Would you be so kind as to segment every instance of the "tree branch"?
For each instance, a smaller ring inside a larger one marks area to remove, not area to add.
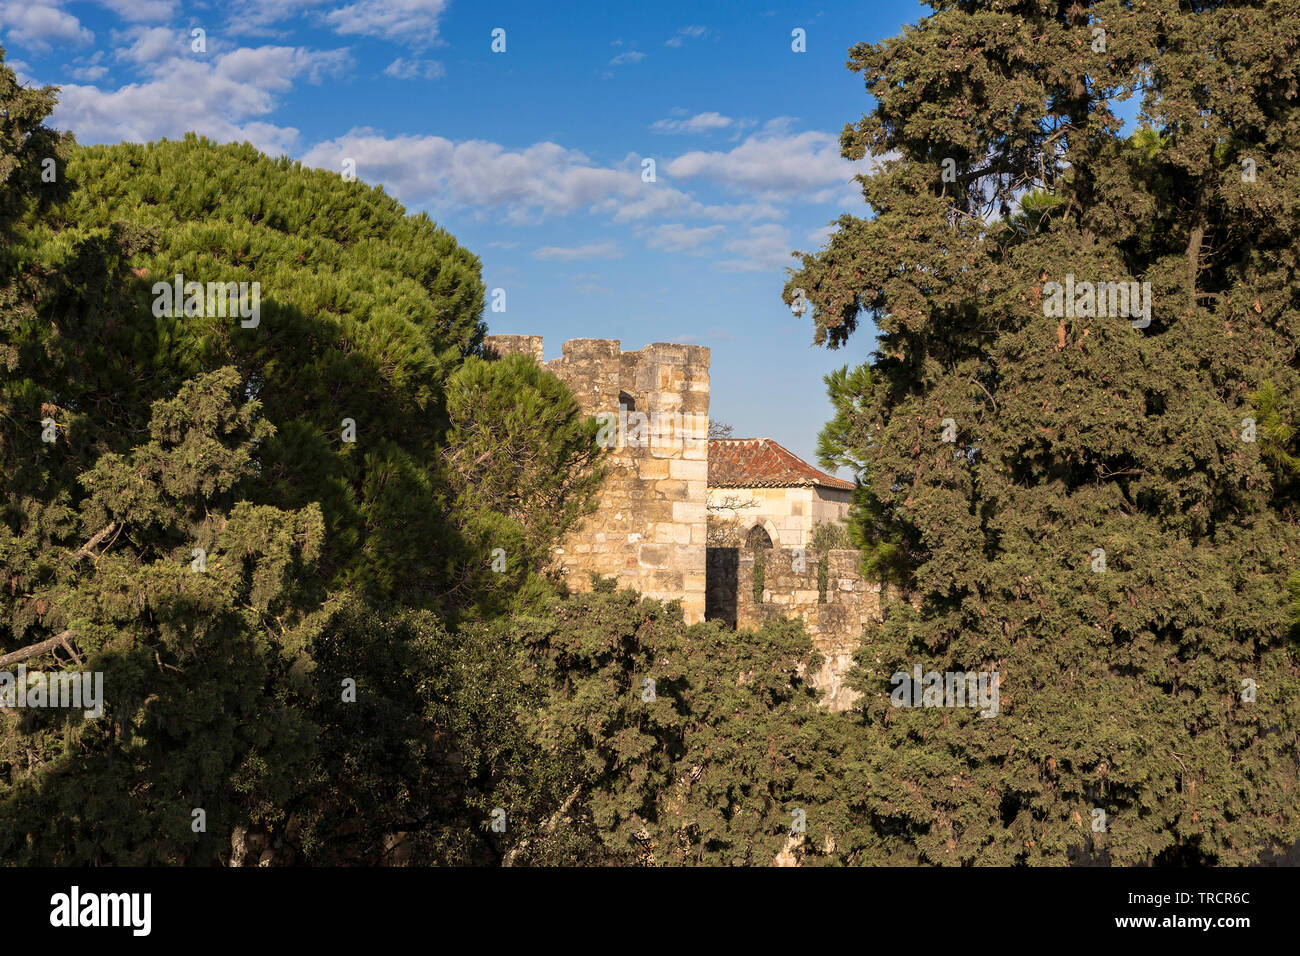
[[[6,667],[11,664],[18,663],[43,654],[53,649],[74,635],[70,629],[59,634],[45,640],[10,653],[0,657],[0,667]]]
[[[561,806],[548,820],[543,827],[543,832],[548,833],[553,832],[556,826],[580,794],[580,786],[575,786]],[[512,866],[517,855],[531,842],[525,839],[507,852],[502,861],[502,866],[507,867]]]
[[[71,559],[74,563],[89,555],[93,550],[107,535],[113,531],[116,526],[115,522],[111,521],[102,529],[96,534],[84,545],[79,550],[73,554]]]

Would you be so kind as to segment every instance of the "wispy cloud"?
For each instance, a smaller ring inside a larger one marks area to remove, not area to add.
[[[790,240],[787,228],[776,224],[762,224],[751,228],[748,236],[725,243],[724,249],[737,257],[716,263],[718,270],[725,272],[754,272],[776,270],[792,264]]]
[[[532,253],[533,257],[541,260],[574,261],[590,259],[607,259],[620,257],[622,253],[616,243],[609,241],[583,244],[575,247],[566,247],[550,246],[539,248]]]
[[[609,61],[609,65],[617,66],[632,63],[636,63],[646,58],[646,54],[640,51],[633,50],[629,50],[615,56]]]
[[[721,225],[690,228],[678,222],[651,228],[646,244],[651,248],[661,249],[671,252],[692,252],[725,233],[725,227]]]
[[[99,5],[108,9],[129,22],[161,22],[169,19],[177,13],[179,5],[178,0],[95,0]]]
[[[63,67],[74,79],[87,83],[96,83],[105,77],[110,69],[102,63],[104,56],[104,50],[97,50],[91,57],[79,60],[73,65]]]
[[[661,133],[694,133],[726,128],[732,125],[736,121],[731,118],[714,111],[698,113],[691,117],[683,119],[661,119],[651,125],[651,130]]]
[[[779,126],[769,123],[762,132],[749,136],[737,146],[728,151],[691,151],[670,161],[664,167],[669,174],[677,178],[705,180],[735,191],[752,193],[765,197],[793,198],[841,188],[856,174],[870,171],[875,166],[871,158],[855,163],[841,157],[838,136],[818,131],[808,131],[796,134],[778,132]],[[828,192],[815,202],[831,198]]]
[[[409,59],[398,57],[384,69],[384,75],[404,80],[421,79],[436,79],[445,75],[445,68],[440,62],[426,59]]]
[[[391,40],[416,48],[427,46],[437,42],[440,19],[447,9],[448,0],[360,0],[325,15],[325,21],[339,34],[369,36]]]
[[[592,273],[578,273],[567,278],[574,283],[573,290],[576,294],[586,295],[611,294],[611,290],[599,284],[600,276]]]
[[[707,28],[700,26],[688,26],[678,30],[676,34],[671,37],[665,42],[665,46],[676,48],[681,47],[686,39],[697,39],[703,37],[708,34]]]

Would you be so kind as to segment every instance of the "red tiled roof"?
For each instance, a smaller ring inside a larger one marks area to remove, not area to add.
[[[721,488],[798,487],[817,485],[834,489],[851,490],[856,486],[852,483],[829,475],[808,464],[772,439],[709,439],[707,486]]]

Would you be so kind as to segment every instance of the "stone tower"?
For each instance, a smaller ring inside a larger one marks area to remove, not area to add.
[[[705,347],[659,343],[624,353],[617,339],[576,339],[564,343],[561,358],[544,363],[541,336],[499,335],[485,337],[485,347],[498,355],[528,354],[567,384],[585,414],[601,420],[608,475],[600,493],[599,508],[561,542],[555,556],[572,589],[590,588],[589,571],[610,578],[647,596],[667,600],[681,600],[687,624],[704,620],[706,560],[706,485],[708,469],[709,349]]]

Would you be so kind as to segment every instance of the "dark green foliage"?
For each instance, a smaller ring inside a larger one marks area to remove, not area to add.
[[[874,218],[843,217],[825,250],[807,257],[786,290],[805,289],[819,342],[844,344],[865,311],[880,334],[870,366],[830,377],[837,416],[822,439],[825,459],[862,467],[855,519],[871,567],[911,587],[918,606],[898,605],[859,657],[865,733],[878,761],[867,799],[878,835],[925,863],[1060,863],[1083,851],[1120,864],[1183,858],[1237,865],[1300,838],[1300,664],[1289,628],[1286,585],[1299,549],[1287,444],[1297,382],[1300,77],[1300,20],[1293,0],[1218,5],[1152,0],[1135,7],[1103,3],[948,3],[898,38],[850,51],[878,107],[842,134],[845,156],[896,154],[862,184]],[[985,721],[962,711],[892,709],[888,677],[917,663],[934,670],[1001,672],[1001,714]],[[1152,324],[1136,329],[1129,318],[1045,315],[1046,282],[1146,280],[1152,287]],[[1142,101],[1141,129],[1123,139],[1113,104],[1131,95]],[[1091,833],[1092,808],[1107,810],[1107,832]],[[1245,418],[1260,420],[1259,441],[1242,441]],[[944,418],[955,420],[957,441],[941,441]],[[1243,701],[1243,681],[1258,683],[1256,702]],[[1106,29],[1106,50],[1094,50],[1096,28]],[[1258,167],[1254,182],[1242,174],[1244,158]]]
[[[269,432],[254,403],[234,405],[238,375],[224,368],[185,385],[174,400],[155,403],[148,442],[125,455],[106,454],[80,478],[86,493],[76,517],[85,537],[113,542],[84,556],[50,546],[23,561],[24,539],[0,525],[0,557],[24,591],[13,629],[19,637],[37,629],[69,633],[85,661],[66,669],[103,673],[104,715],[88,721],[79,710],[8,710],[0,759],[0,854],[8,861],[50,864],[214,862],[224,850],[231,826],[240,820],[274,821],[295,786],[315,731],[275,690],[302,651],[309,623],[300,610],[297,583],[319,552],[324,528],[316,505],[292,513],[237,500],[236,488],[252,474],[251,448]],[[194,808],[206,811],[207,833],[190,830]],[[203,549],[205,568],[196,571],[194,549]]]
[[[17,238],[13,230],[16,224],[41,212],[66,194],[65,168],[73,140],[69,133],[61,133],[44,126],[44,121],[55,105],[57,92],[52,86],[36,89],[20,87],[14,72],[3,64],[4,48],[0,46],[0,188],[0,235],[5,241],[3,251]],[[53,160],[54,181],[50,183],[47,160]]]
[[[545,566],[562,533],[595,508],[595,494],[603,479],[596,436],[599,427],[594,418],[584,418],[564,383],[538,366],[530,357],[517,355],[490,362],[471,356],[449,381],[446,405],[451,426],[443,465],[451,488],[454,520],[466,539],[466,549],[479,560],[468,559],[454,585],[493,606],[506,596],[520,602],[539,593],[536,570]],[[498,569],[493,569],[493,551],[497,549]]]
[[[835,415],[820,432],[818,446],[819,461],[827,468],[850,468],[860,479],[852,494],[852,519],[847,526],[848,546],[862,550],[862,570],[870,577],[905,587],[910,584],[908,555],[916,549],[909,539],[909,529],[890,520],[888,509],[874,491],[876,484],[869,479],[874,441],[868,418],[862,413],[875,390],[877,381],[869,364],[851,370],[846,367],[836,370],[825,378]]]
[[[523,615],[488,627],[490,645],[515,652],[523,684],[544,695],[535,709],[525,708],[516,716],[537,754],[532,760],[509,762],[484,751],[480,759],[497,775],[507,772],[493,796],[514,821],[503,844],[506,859],[516,863],[769,864],[786,841],[792,815],[786,801],[797,791],[805,759],[817,760],[823,751],[808,745],[819,737],[815,698],[798,674],[800,663],[816,666],[809,641],[798,626],[784,621],[741,636],[712,622],[684,627],[677,605],[663,605],[603,582],[594,593],[570,597],[539,615]]]

